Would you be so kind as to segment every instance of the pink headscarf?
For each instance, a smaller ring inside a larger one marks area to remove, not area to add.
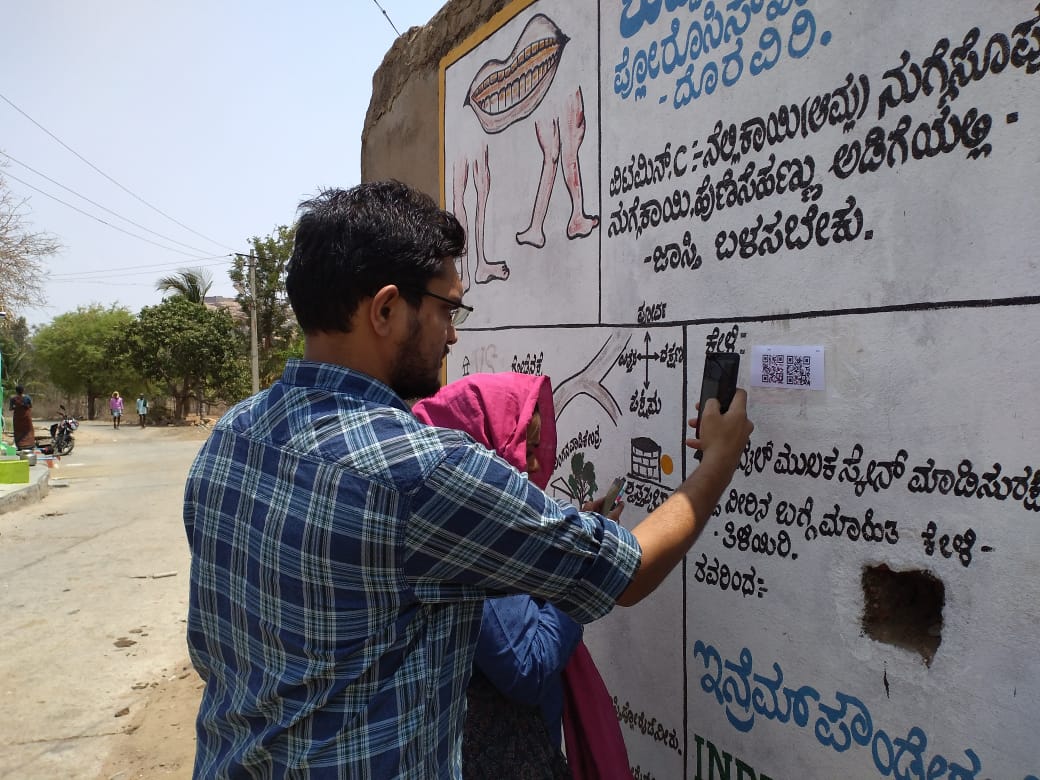
[[[537,407],[541,418],[541,435],[536,454],[539,465],[538,471],[528,476],[541,490],[546,488],[553,469],[556,447],[556,427],[551,385],[548,377],[505,372],[493,374],[473,374],[445,385],[434,396],[417,402],[412,409],[419,421],[432,425],[464,431],[522,472],[527,471],[527,429]]]
[[[446,385],[436,394],[415,404],[412,409],[418,419],[427,424],[464,431],[521,471],[527,471],[527,429],[536,407],[541,417],[541,438],[536,454],[540,468],[528,478],[544,491],[553,470],[557,439],[551,384],[548,377],[511,373],[470,375]],[[584,643],[580,642],[563,672],[564,700],[563,727],[568,759],[575,780],[632,780],[627,753],[612,700]]]

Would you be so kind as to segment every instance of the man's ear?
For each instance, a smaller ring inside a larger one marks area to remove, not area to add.
[[[369,318],[374,332],[381,336],[389,336],[392,330],[395,320],[401,316],[408,305],[400,293],[396,285],[386,285],[378,291],[372,298],[369,305]]]

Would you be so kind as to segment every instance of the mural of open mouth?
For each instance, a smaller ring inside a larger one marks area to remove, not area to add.
[[[569,39],[545,14],[536,14],[528,22],[506,60],[488,60],[478,71],[469,88],[464,104],[471,107],[485,132],[492,134],[500,132],[510,125],[528,116],[538,107],[554,78],[565,46]]]

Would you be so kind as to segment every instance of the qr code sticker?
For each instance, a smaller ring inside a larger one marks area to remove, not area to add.
[[[824,390],[825,348],[818,345],[753,345],[752,350],[751,370],[749,377],[751,387],[781,388],[803,390]]]
[[[766,354],[762,356],[762,373],[761,380],[763,384],[783,385],[785,376],[785,355],[779,354]]]
[[[796,386],[809,386],[811,383],[811,356],[807,355],[786,355],[786,371],[785,384]]]

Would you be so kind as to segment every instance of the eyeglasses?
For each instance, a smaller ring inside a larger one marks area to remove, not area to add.
[[[473,306],[468,306],[459,301],[454,300],[426,290],[418,291],[423,295],[429,296],[446,303],[452,307],[449,312],[450,318],[453,326],[456,327],[462,324],[467,318],[470,313],[474,311]]]

